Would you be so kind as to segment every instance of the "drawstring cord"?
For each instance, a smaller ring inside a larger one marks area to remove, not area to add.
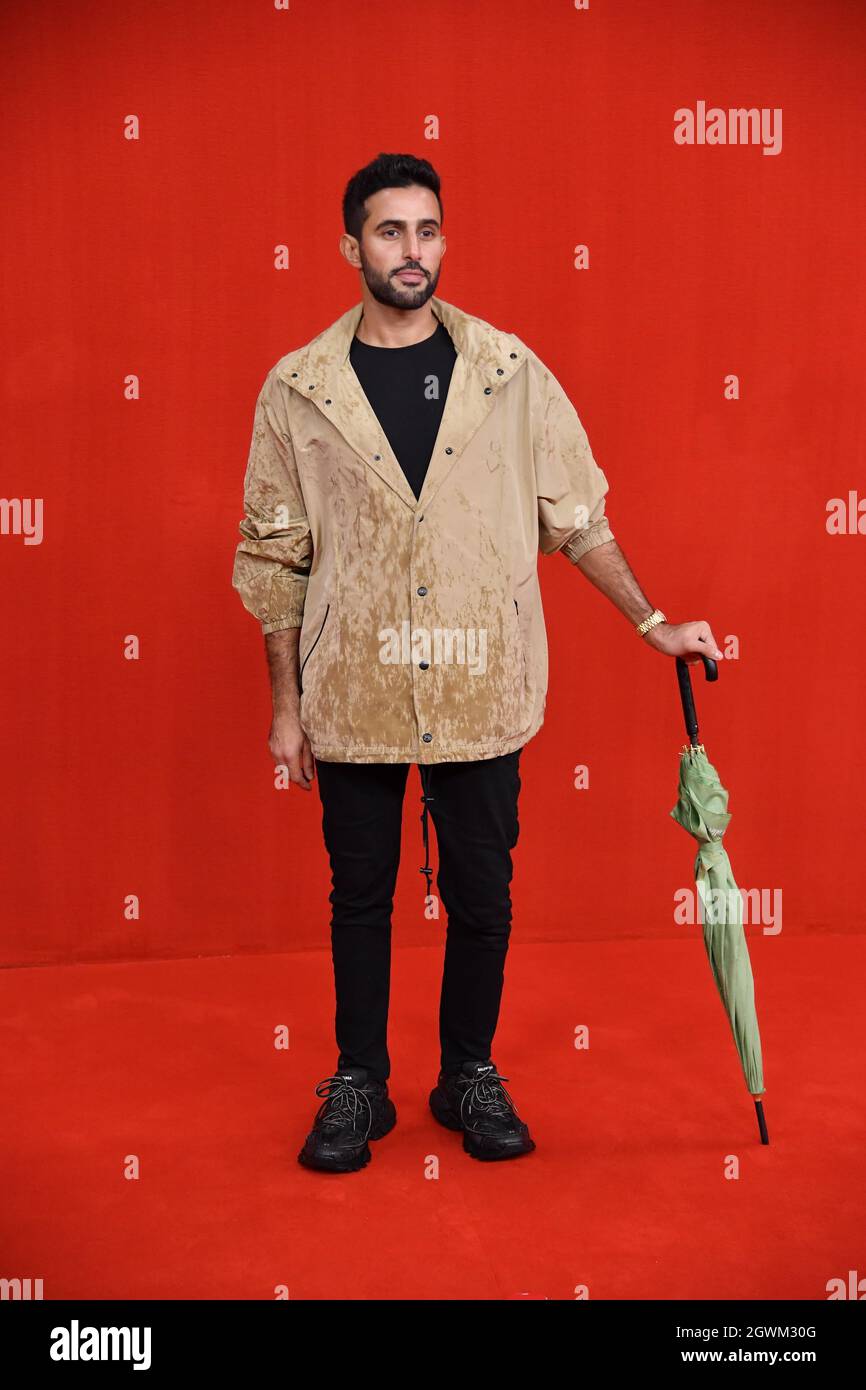
[[[430,765],[419,764],[419,770],[422,786],[422,793],[421,800],[423,804],[423,809],[421,817],[425,855],[425,864],[419,871],[427,876],[426,897],[430,896],[432,891],[431,880],[433,871],[429,863],[430,856],[429,849],[429,829],[427,803],[434,799],[429,793],[429,788],[431,769]]]

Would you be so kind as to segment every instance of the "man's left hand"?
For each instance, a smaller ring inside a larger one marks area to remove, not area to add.
[[[678,624],[660,623],[643,635],[642,640],[664,654],[681,657],[689,664],[694,664],[703,656],[718,660],[723,658],[723,653],[719,650],[709,625],[705,620]]]

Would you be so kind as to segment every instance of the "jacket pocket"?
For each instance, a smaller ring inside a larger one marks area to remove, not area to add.
[[[325,615],[317,635],[310,648],[306,654],[301,665],[299,676],[299,693],[303,693],[303,677],[306,666],[322,635],[328,618],[330,607],[330,601],[326,607]]]
[[[524,675],[524,680],[527,673],[527,663],[526,646],[524,640],[519,614],[519,607],[517,599],[513,598],[517,631],[517,638],[519,649],[522,655]]]

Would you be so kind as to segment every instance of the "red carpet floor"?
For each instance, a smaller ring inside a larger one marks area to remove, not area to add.
[[[866,1274],[866,1016],[861,997],[866,947],[857,936],[749,937],[761,1023],[770,1147],[760,1146],[754,1111],[699,939],[520,946],[512,937],[494,1059],[538,1146],[534,1154],[485,1165],[463,1153],[461,1136],[438,1127],[426,1105],[438,1064],[437,1012],[441,950],[394,946],[390,1042],[397,1122],[363,1171],[344,1175],[311,1174],[295,1160],[318,1103],[314,1088],[335,1066],[331,962],[326,952],[10,970],[0,973],[3,1117],[0,1277],[43,1278],[44,1298],[274,1299],[283,1285],[292,1299],[573,1299],[582,1287],[595,1299],[826,1299],[828,1280]],[[289,1050],[274,1049],[274,1030],[289,1027]],[[589,1049],[573,1048],[579,1026],[589,1026]],[[141,1164],[136,1181],[123,1176],[130,1155]]]

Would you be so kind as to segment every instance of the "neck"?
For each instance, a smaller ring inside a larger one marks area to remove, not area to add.
[[[400,309],[381,304],[375,300],[365,297],[361,319],[356,328],[356,335],[361,342],[376,347],[401,347],[408,346],[428,338],[436,331],[438,320],[428,302],[420,309]]]

